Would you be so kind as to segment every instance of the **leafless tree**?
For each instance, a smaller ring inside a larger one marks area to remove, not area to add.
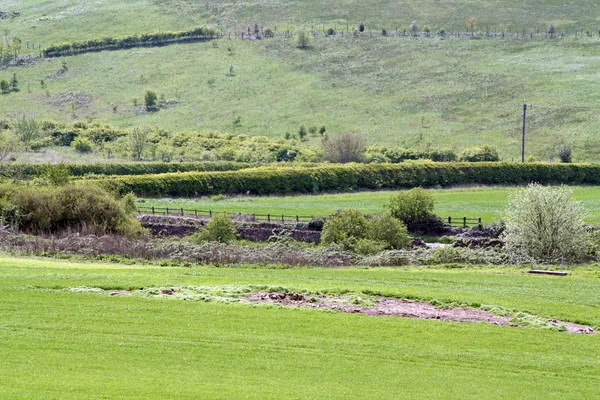
[[[366,151],[367,148],[365,140],[359,133],[352,132],[348,132],[329,137],[325,137],[322,142],[325,160],[334,163],[340,163],[359,162]]]

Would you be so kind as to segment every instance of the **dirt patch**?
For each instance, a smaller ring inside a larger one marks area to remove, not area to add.
[[[52,107],[61,108],[71,107],[74,105],[78,109],[85,109],[90,108],[91,104],[93,100],[93,96],[87,93],[61,92],[63,93],[58,93],[51,97],[48,102]]]
[[[2,11],[0,11],[0,19],[10,19],[19,17],[21,14],[20,12],[10,11],[6,12]]]
[[[275,293],[259,292],[242,299],[251,302],[265,302],[298,307],[324,308],[349,313],[359,313],[372,316],[392,316],[423,319],[431,319],[470,323],[483,322],[495,325],[508,326],[522,326],[513,320],[512,316],[501,316],[481,309],[469,308],[439,308],[427,302],[383,297],[373,300],[373,304],[350,304],[357,299],[341,298],[319,295],[308,295],[297,293]],[[592,327],[555,320],[547,320],[548,327],[573,333],[588,334],[596,333]]]

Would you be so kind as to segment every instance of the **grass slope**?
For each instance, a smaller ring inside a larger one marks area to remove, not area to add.
[[[87,119],[127,126],[149,123],[173,129],[211,129],[277,137],[296,132],[301,124],[327,127],[329,132],[355,130],[364,133],[371,142],[420,148],[437,147],[461,148],[484,143],[496,145],[506,160],[519,159],[520,110],[517,105],[524,98],[534,105],[530,115],[529,153],[546,160],[562,145],[574,146],[577,160],[595,160],[599,143],[595,131],[598,124],[596,78],[600,69],[598,38],[523,41],[420,38],[361,38],[357,40],[345,38],[319,38],[308,51],[297,49],[293,38],[256,41],[232,40],[233,56],[227,49],[229,40],[221,40],[217,49],[206,43],[96,53],[66,58],[69,70],[60,74],[62,59],[46,60],[28,68],[12,68],[0,73],[0,79],[10,79],[15,71],[21,80],[21,92],[0,96],[0,107],[9,115],[22,110],[34,110],[39,116],[65,121]],[[10,36],[17,35],[27,42],[46,44],[108,35],[117,36],[153,31],[181,29],[208,22],[227,30],[256,22],[263,25],[316,23],[328,26],[364,23],[406,27],[412,19],[450,30],[452,20],[461,29],[469,15],[479,15],[481,26],[502,24],[518,29],[543,29],[552,22],[562,29],[578,27],[596,30],[592,2],[581,0],[566,5],[557,1],[522,4],[511,0],[489,3],[464,1],[450,4],[437,1],[395,3],[383,0],[366,2],[350,1],[334,6],[325,2],[264,3],[240,6],[236,3],[176,1],[39,2],[30,0],[18,4],[21,17],[1,22]],[[133,97],[141,103],[145,89],[153,89],[173,101],[170,107],[157,113],[146,113],[141,106],[133,107]],[[235,76],[228,76],[230,64],[234,66]],[[232,123],[240,117],[241,127]],[[41,78],[48,87],[41,87]]]
[[[50,290],[75,286],[134,288],[153,285],[226,285],[259,284],[282,285],[299,290],[374,290],[402,296],[409,295],[494,304],[548,316],[600,324],[597,270],[578,269],[576,275],[587,276],[563,278],[526,276],[523,271],[503,268],[465,271],[414,269],[306,269],[272,270],[259,269],[169,268],[67,263],[58,261],[2,258],[0,262],[0,351],[2,356],[0,396],[10,398],[260,398],[482,398],[540,398],[595,398],[600,392],[596,336],[581,336],[529,329],[367,316],[285,308],[103,296]]]
[[[364,192],[345,194],[291,196],[283,197],[234,197],[216,201],[205,198],[199,199],[140,199],[137,204],[144,207],[177,208],[264,214],[277,214],[311,216],[326,216],[340,209],[355,208],[368,213],[379,213],[397,191],[381,191],[379,192]],[[482,217],[484,225],[500,220],[507,204],[509,194],[519,189],[512,187],[504,187],[478,188],[429,189],[436,199],[435,212],[443,218],[448,216],[459,217]],[[583,203],[589,214],[587,219],[588,223],[600,223],[600,217],[600,187],[573,187],[574,198]]]

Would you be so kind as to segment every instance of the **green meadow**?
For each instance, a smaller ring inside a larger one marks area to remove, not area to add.
[[[245,196],[221,198],[179,199],[164,198],[160,199],[139,199],[137,205],[143,207],[176,208],[263,214],[277,214],[311,216],[326,216],[338,210],[351,208],[358,209],[366,213],[380,213],[392,197],[400,191],[378,191],[376,192],[366,192],[276,197],[253,197]],[[433,194],[436,201],[435,213],[443,218],[450,216],[475,218],[481,217],[484,224],[500,221],[507,206],[510,193],[517,191],[518,187],[465,187],[449,189],[427,189]],[[575,200],[582,202],[588,213],[587,222],[592,223],[600,223],[600,188],[577,186],[572,188]]]
[[[0,379],[0,398],[282,398],[507,398],[595,398],[600,390],[596,336],[578,335],[536,329],[389,317],[377,317],[274,306],[253,306],[248,304],[192,301],[74,292],[69,288],[137,289],[143,287],[200,286],[218,288],[280,286],[289,290],[337,293],[380,293],[385,295],[495,305],[565,320],[600,325],[599,272],[590,267],[574,267],[569,278],[528,276],[525,269],[503,267],[462,270],[426,268],[329,269],[193,268],[168,268],[139,265],[126,266],[3,257],[0,261]]]

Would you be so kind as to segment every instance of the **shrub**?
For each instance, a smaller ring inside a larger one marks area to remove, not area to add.
[[[330,137],[325,137],[322,142],[325,160],[334,163],[341,163],[360,162],[367,149],[365,140],[360,134],[349,132]]]
[[[524,257],[539,262],[578,261],[585,257],[590,247],[590,237],[584,224],[584,210],[582,204],[573,200],[571,190],[563,186],[557,187],[548,187],[537,184],[531,184],[526,188],[514,193],[510,198],[505,217],[506,226],[504,236],[506,247],[510,254],[517,258]]]
[[[68,169],[66,165],[61,163],[61,164],[49,166],[43,176],[51,185],[56,186],[63,186],[71,182],[71,176]]]
[[[571,147],[563,147],[559,149],[559,151],[558,155],[562,163],[571,163],[572,161],[572,151]]]
[[[70,184],[56,188],[49,188],[24,185],[0,185],[0,196],[3,200],[1,206],[10,208],[10,214],[19,217],[5,222],[14,223],[18,228],[36,233],[43,232],[58,232],[70,229],[79,229],[85,227],[94,230],[97,234],[114,233],[129,235],[137,235],[141,233],[142,229],[139,223],[130,213],[120,199],[116,198],[100,187],[89,184]],[[1,209],[0,214],[5,215],[8,209]]]
[[[354,209],[340,210],[327,218],[323,227],[321,238],[322,244],[332,244],[334,243],[341,244],[349,241],[361,239],[366,236],[369,226],[367,219],[361,211]],[[353,243],[349,245],[348,244],[344,247],[353,247]]]
[[[359,240],[358,240],[354,246],[354,251],[361,255],[371,255],[380,253],[385,250],[389,249],[389,244],[384,241],[375,240],[368,238],[364,238]]]
[[[433,214],[434,204],[435,203],[433,195],[422,188],[418,187],[401,193],[391,198],[390,202],[387,207],[388,207],[392,216],[402,221],[406,224],[425,219]]]
[[[482,162],[486,161],[491,162],[499,161],[499,157],[496,149],[488,145],[483,145],[470,148],[463,150],[459,158],[459,161],[476,162]]]
[[[147,90],[145,93],[144,99],[145,105],[147,111],[152,111],[156,110],[156,107],[158,98],[155,92],[153,91]]]
[[[369,220],[369,228],[367,234],[367,238],[386,244],[384,249],[401,249],[410,246],[412,241],[407,232],[406,226],[399,220],[395,218],[388,212],[375,216]]]
[[[202,230],[195,236],[196,240],[213,242],[226,243],[230,242],[236,239],[237,233],[234,225],[232,219],[225,215],[215,215],[208,223],[205,229]]]
[[[77,137],[76,139],[72,141],[71,146],[76,152],[83,154],[92,152],[93,148],[92,146],[92,142],[87,138],[81,137]]]
[[[304,30],[300,30],[297,34],[297,43],[299,47],[304,48],[308,47],[310,44],[310,37],[308,32]]]
[[[21,113],[14,118],[9,124],[9,128],[12,133],[22,142],[27,143],[37,140],[41,139],[43,137],[43,133],[42,126],[39,120],[33,116]]]

